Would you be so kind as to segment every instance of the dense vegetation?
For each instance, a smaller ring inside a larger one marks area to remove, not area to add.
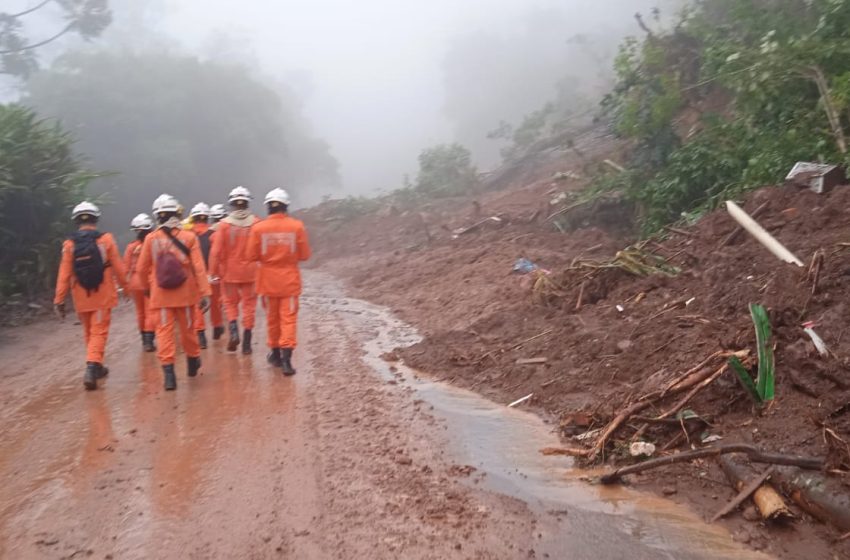
[[[71,207],[81,200],[85,187],[95,177],[74,154],[72,138],[55,124],[42,120],[31,110],[17,105],[0,106],[0,248],[0,297],[4,298],[10,294],[23,293],[30,296],[51,286],[55,275],[60,242],[69,225]]]
[[[699,213],[744,190],[779,181],[797,159],[847,163],[846,133],[850,118],[850,0],[702,0],[685,13],[673,29],[660,31],[648,29],[643,40],[628,39],[616,60],[617,86],[603,103],[619,134],[633,141],[635,149],[627,172],[605,180],[601,187],[621,190],[641,208],[641,221],[645,231],[652,231],[664,224]]]

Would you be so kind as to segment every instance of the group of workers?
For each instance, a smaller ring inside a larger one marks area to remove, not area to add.
[[[304,224],[289,215],[290,196],[281,188],[272,189],[264,199],[268,217],[261,219],[250,211],[251,192],[240,185],[228,194],[229,211],[222,205],[196,204],[184,220],[183,208],[175,197],[164,193],[153,202],[152,217],[141,213],[130,222],[137,238],[127,246],[122,260],[114,236],[97,230],[101,210],[91,202],[82,202],[73,209],[72,218],[78,229],[63,244],[54,302],[56,314],[65,319],[65,301],[69,293],[84,331],[86,346],[86,367],[83,380],[86,390],[96,390],[98,381],[110,373],[103,361],[113,309],[121,292],[134,301],[143,350],[156,353],[163,370],[165,390],[176,390],[176,327],[187,359],[187,375],[194,378],[201,369],[201,350],[208,347],[205,314],[209,311],[215,341],[225,334],[224,317],[228,323],[228,351],[252,354],[252,336],[258,297],[262,297],[267,319],[268,362],[288,376],[296,374],[291,361],[296,344],[296,327],[302,283],[298,263],[309,259],[311,252]],[[240,338],[240,311],[243,330]]]

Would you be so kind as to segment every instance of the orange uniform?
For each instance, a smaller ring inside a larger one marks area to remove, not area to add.
[[[214,327],[219,327],[223,326],[223,319],[221,311],[220,292],[220,285],[211,285],[212,294],[211,299],[210,317]],[[205,269],[209,270],[209,257],[212,250],[212,240],[214,232],[212,232],[209,224],[200,222],[193,223],[191,231],[199,237],[206,236],[209,232],[209,252],[204,255],[203,248],[203,244],[199,244],[204,258]],[[198,306],[195,312],[194,328],[200,332],[206,328],[206,324],[204,314]],[[218,298],[215,293],[219,294]]]
[[[139,331],[142,332],[154,332],[156,328],[156,317],[152,312],[150,305],[150,297],[145,294],[146,289],[136,275],[138,260],[141,253],[143,242],[138,240],[135,240],[129,244],[125,250],[124,259],[124,265],[127,272],[128,289],[135,305]]]
[[[194,325],[194,310],[199,304],[201,297],[211,296],[211,292],[206,271],[196,235],[179,227],[171,229],[171,235],[182,243],[190,252],[187,258],[161,227],[146,237],[139,259],[136,275],[140,282],[150,292],[151,306],[157,317],[156,337],[159,342],[158,349],[158,357],[163,365],[174,365],[176,351],[174,336],[174,325],[178,325],[184,350],[189,358],[196,358],[200,356],[200,348]],[[164,251],[170,252],[181,262],[187,280],[175,289],[165,289],[159,286],[156,280],[157,257]]]
[[[210,259],[210,271],[212,275],[221,278],[227,320],[231,322],[239,320],[239,306],[241,302],[243,317],[243,327],[250,330],[254,328],[257,299],[255,288],[257,269],[256,263],[245,258],[244,250],[248,240],[251,227],[260,220],[253,215],[243,221],[229,216],[218,223]]]
[[[54,304],[63,304],[70,291],[76,310],[84,329],[87,351],[86,361],[102,365],[111,321],[111,310],[118,304],[118,298],[116,284],[122,288],[126,288],[126,274],[122,260],[113,236],[109,233],[105,233],[96,241],[105,267],[103,282],[97,289],[90,292],[78,284],[74,271],[74,241],[68,239],[63,243],[61,260],[57,281]],[[95,225],[82,225],[79,230],[97,230]]]
[[[298,300],[302,290],[302,284],[299,263],[310,258],[311,252],[306,231],[302,222],[285,214],[272,214],[268,218],[253,226],[246,250],[246,259],[259,262],[259,268],[257,278],[257,292],[265,298],[267,309],[268,331],[268,347],[273,348],[295,348]]]

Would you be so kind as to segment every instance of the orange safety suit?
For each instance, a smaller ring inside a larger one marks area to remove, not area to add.
[[[221,292],[220,288],[220,284],[211,284],[212,296],[211,296],[210,319],[214,327],[223,327],[223,320],[220,296]],[[205,330],[206,324],[204,314],[198,305],[195,314],[194,326],[197,331]],[[203,223],[193,223],[191,231],[198,236],[202,236],[211,230],[211,225]],[[209,255],[203,255],[204,257],[205,268],[209,271]],[[212,251],[212,247],[214,232],[210,234],[210,254]]]
[[[86,361],[102,364],[111,320],[111,311],[118,303],[116,284],[122,288],[127,288],[125,269],[116,242],[111,234],[105,232],[97,241],[105,267],[103,283],[90,293],[78,284],[73,268],[74,241],[69,239],[63,242],[61,261],[58,274],[54,301],[56,305],[63,304],[69,292],[84,330],[87,352]],[[82,225],[79,230],[96,230],[96,225]]]
[[[170,232],[173,237],[180,240],[191,252],[187,258],[161,227],[146,237],[139,260],[138,269],[136,274],[142,284],[149,290],[152,308],[157,317],[156,337],[158,342],[157,356],[163,365],[174,365],[176,352],[174,333],[175,323],[179,326],[182,345],[187,357],[196,358],[200,356],[199,342],[194,325],[194,312],[202,297],[210,297],[211,291],[198,240],[196,235],[179,227],[172,228]],[[165,289],[159,286],[156,280],[157,257],[164,251],[172,253],[181,263],[187,279],[179,288]]]
[[[142,241],[135,240],[126,247],[124,257],[124,265],[127,272],[128,290],[135,304],[138,327],[140,332],[155,332],[157,320],[150,306],[150,296],[145,294],[146,289],[136,276],[137,265],[142,248]]]
[[[241,302],[243,317],[243,327],[250,330],[254,328],[257,300],[255,288],[257,264],[245,258],[244,249],[247,243],[251,227],[261,220],[252,215],[247,220],[238,220],[231,215],[219,222],[215,235],[216,239],[211,252],[210,269],[212,276],[221,278],[226,315],[229,322],[239,320],[239,307]]]
[[[257,291],[265,300],[268,325],[268,347],[295,349],[297,316],[302,285],[299,263],[310,258],[311,252],[306,231],[302,222],[285,214],[272,214],[268,218],[253,226],[246,250],[246,258],[251,261],[258,261]]]

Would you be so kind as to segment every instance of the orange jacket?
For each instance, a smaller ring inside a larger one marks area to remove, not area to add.
[[[97,241],[105,267],[103,283],[94,291],[90,293],[79,285],[73,270],[73,264],[74,242],[69,239],[63,243],[61,260],[57,280],[54,304],[63,304],[70,290],[76,312],[89,312],[104,309],[110,309],[116,306],[118,302],[116,283],[122,288],[126,288],[126,272],[114,238],[110,233],[104,233]],[[95,225],[83,225],[80,230],[96,230]]]
[[[247,243],[251,228],[255,224],[261,220],[253,216],[252,226],[239,226],[234,224],[229,217],[219,222],[215,235],[215,242],[212,248],[210,259],[210,272],[212,276],[220,277],[225,283],[252,283],[256,281],[257,266],[255,262],[250,261],[245,258],[244,249]]]
[[[127,274],[128,290],[136,292],[145,291],[146,287],[141,283],[140,279],[136,275],[138,260],[141,253],[143,242],[138,240],[134,240],[126,247],[124,257],[124,265]]]
[[[171,234],[182,242],[190,251],[189,257],[185,256],[163,230],[161,227],[147,236],[143,245],[137,268],[136,276],[141,284],[151,292],[151,307],[155,309],[193,306],[198,304],[202,296],[211,296],[211,291],[197,238],[192,232],[177,228],[171,229]],[[182,264],[188,279],[179,288],[165,290],[156,283],[156,270],[157,256],[163,251],[172,252]]]
[[[211,258],[212,252],[213,240],[215,236],[215,230],[213,230],[209,224],[198,222],[200,223],[193,223],[191,231],[198,236],[204,235],[209,231],[211,231],[209,239],[210,245],[209,253],[204,260],[205,261],[205,265],[209,270],[209,259]]]
[[[272,297],[288,297],[300,295],[302,287],[299,262],[308,260],[312,254],[303,222],[284,214],[273,214],[266,219],[256,224],[252,228],[245,255],[248,261],[260,261],[257,282],[257,294]]]

